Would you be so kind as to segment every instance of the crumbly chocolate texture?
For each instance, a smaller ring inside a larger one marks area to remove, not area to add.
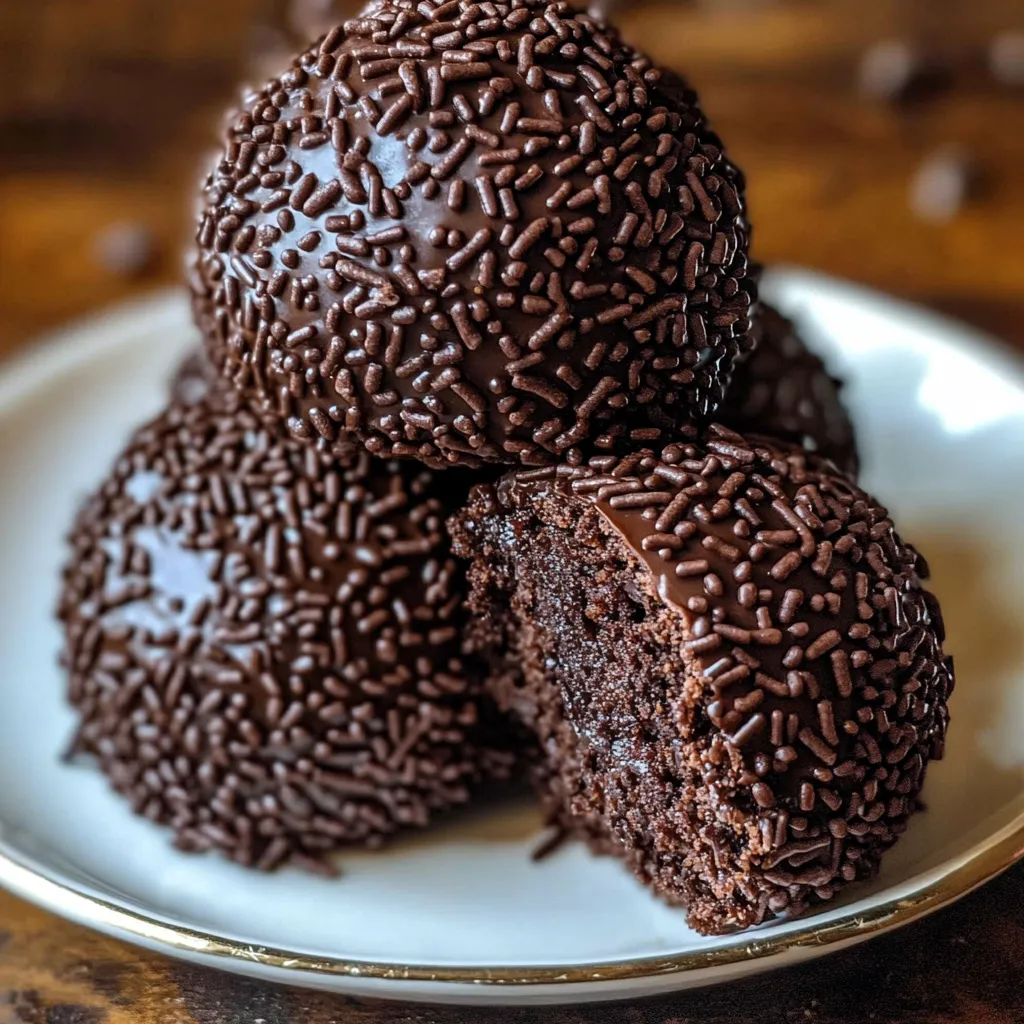
[[[648,444],[669,429],[677,434],[719,406],[736,358],[751,348],[749,313],[755,287],[747,278],[748,235],[741,174],[727,158],[687,84],[623,43],[615,32],[561,2],[533,0],[487,3],[386,0],[332,31],[264,89],[247,95],[229,130],[224,155],[206,182],[193,284],[196,312],[212,357],[256,408],[269,409],[299,438],[329,449],[346,433],[357,435],[373,454],[415,457],[435,466],[485,461],[539,465],[578,458],[578,448],[611,448],[622,434]]]
[[[754,432],[794,442],[830,459],[843,471],[855,477],[860,469],[854,427],[840,397],[842,384],[829,374],[822,360],[810,350],[792,322],[768,304],[761,303],[755,316],[754,329],[757,346],[753,354],[738,367],[717,419],[738,432]]]
[[[872,874],[915,810],[928,762],[942,754],[954,673],[942,651],[943,627],[937,602],[920,584],[927,571],[915,550],[900,540],[886,512],[830,463],[789,444],[712,427],[700,444],[679,443],[618,458],[598,457],[588,464],[510,473],[498,488],[477,487],[467,508],[450,521],[456,554],[470,559],[471,649],[491,658],[496,698],[536,731],[567,810],[604,825],[625,848],[637,873],[661,895],[686,905],[692,926],[707,934],[748,927],[780,914],[794,915],[830,899],[847,884]]]
[[[412,462],[377,461],[364,453],[346,465],[288,439],[276,439],[247,411],[224,413],[201,403],[173,406],[137,434],[76,520],[59,609],[65,628],[71,700],[81,719],[74,750],[91,754],[137,813],[174,828],[178,847],[192,851],[217,848],[234,860],[266,870],[287,862],[323,867],[325,855],[346,844],[376,845],[401,827],[425,825],[436,813],[466,802],[475,784],[508,774],[513,761],[499,716],[460,651],[465,577],[450,552],[443,519],[466,495],[457,473],[436,474]]]

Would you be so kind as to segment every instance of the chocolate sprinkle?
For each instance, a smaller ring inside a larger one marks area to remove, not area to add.
[[[829,374],[821,359],[809,349],[793,323],[769,305],[762,303],[755,316],[754,331],[757,341],[755,352],[738,368],[717,418],[732,429],[769,435],[799,444],[831,460],[846,473],[856,478],[859,467],[854,428],[840,398],[841,383]]]
[[[206,183],[193,285],[196,312],[211,354],[252,406],[283,421],[294,437],[329,450],[345,435],[356,435],[372,454],[416,457],[434,466],[487,461],[540,465],[578,457],[580,446],[608,448],[631,430],[693,432],[692,422],[718,407],[736,359],[750,348],[749,314],[754,288],[747,276],[747,228],[742,174],[728,161],[687,84],[623,43],[614,31],[560,2],[525,0],[491,3],[388,0],[332,31],[264,89],[247,94],[229,129],[222,158]]]
[[[702,441],[595,458],[587,464],[509,473],[498,486],[475,488],[468,508],[449,521],[456,555],[470,559],[470,648],[491,660],[494,696],[538,734],[564,820],[621,842],[634,871],[664,897],[686,905],[692,926],[707,934],[748,927],[780,914],[795,915],[833,898],[847,883],[870,876],[916,809],[928,761],[942,755],[953,675],[937,601],[920,585],[926,570],[916,551],[899,538],[887,513],[828,461],[782,442],[711,426]]]
[[[423,827],[438,812],[467,801],[475,784],[508,774],[513,761],[498,714],[478,687],[476,671],[460,654],[464,577],[449,551],[443,520],[463,495],[457,475],[438,476],[418,465],[370,459],[365,453],[345,464],[263,430],[252,413],[199,403],[173,406],[137,433],[75,522],[59,611],[67,635],[64,659],[80,724],[74,750],[91,754],[138,814],[173,827],[178,847],[191,851],[217,849],[242,864],[267,869],[289,862],[314,867],[345,843],[376,845],[401,827]]]

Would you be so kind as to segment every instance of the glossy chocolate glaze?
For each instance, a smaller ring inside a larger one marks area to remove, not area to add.
[[[522,668],[510,684],[516,669],[493,652],[505,675],[497,696],[529,724],[545,724],[540,739],[574,813],[600,816],[630,854],[637,872],[663,895],[687,904],[696,928],[718,931],[805,909],[873,871],[915,811],[928,760],[942,755],[953,666],[942,653],[943,627],[938,605],[920,583],[927,571],[915,550],[900,539],[886,512],[829,462],[788,444],[712,426],[702,440],[569,466],[511,473],[495,489],[477,488],[468,509],[451,522],[457,555],[472,558],[470,602],[478,650],[486,654],[491,636],[509,637]],[[546,742],[562,734],[562,719],[572,728],[572,742]]]
[[[487,461],[545,465],[628,434],[649,443],[667,431],[683,431],[719,405],[736,359],[750,348],[748,316],[754,289],[747,277],[747,238],[742,175],[726,157],[687,84],[623,43],[613,30],[557,1],[525,0],[483,6],[463,0],[440,5],[388,0],[339,27],[265,88],[247,95],[228,132],[223,157],[206,182],[193,285],[196,310],[211,356],[252,404],[284,421],[294,436],[330,449],[348,434],[358,436],[373,454],[417,457],[433,465]]]
[[[287,861],[323,867],[330,852],[347,843],[376,845],[400,828],[424,826],[435,814],[467,801],[474,786],[512,769],[512,738],[481,688],[480,674],[461,654],[465,576],[450,552],[443,519],[463,500],[468,484],[457,472],[438,474],[414,463],[376,460],[364,452],[343,462],[264,429],[254,414],[225,400],[173,405],[137,433],[76,519],[60,602],[71,700],[81,720],[75,749],[91,755],[138,812],[173,827],[178,845],[189,850],[216,848],[244,864],[269,869]]]

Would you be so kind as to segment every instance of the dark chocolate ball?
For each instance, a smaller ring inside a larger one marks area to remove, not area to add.
[[[228,132],[222,158],[206,183],[193,285],[197,315],[212,357],[252,404],[284,420],[293,436],[329,449],[347,434],[359,437],[372,454],[415,457],[433,465],[486,461],[544,465],[624,433],[650,440],[664,430],[682,431],[719,405],[736,358],[750,347],[748,316],[754,288],[747,278],[747,238],[742,175],[728,159],[687,85],[563,2],[520,0],[490,5],[387,0],[334,30],[262,90],[247,95]]]
[[[860,469],[854,428],[840,397],[841,383],[830,375],[821,359],[810,350],[792,322],[766,303],[761,303],[755,316],[753,333],[758,342],[754,353],[739,366],[716,418],[737,431],[763,434],[797,443],[830,459],[841,469],[855,477]]]
[[[871,875],[916,811],[928,761],[942,755],[953,677],[938,604],[920,583],[927,571],[916,551],[900,539],[887,512],[830,462],[786,443],[710,427],[704,441],[593,459],[588,466],[544,468],[508,474],[498,486],[476,488],[467,509],[449,521],[456,554],[470,559],[471,646],[491,660],[493,693],[537,735],[566,818],[616,839],[636,872],[661,895],[686,906],[692,926],[708,934],[754,925],[777,914],[796,914],[833,898],[847,884]]]
[[[91,754],[137,813],[173,827],[178,845],[187,850],[219,849],[231,858],[266,870],[288,861],[312,865],[345,843],[375,845],[403,826],[424,826],[438,812],[466,802],[475,783],[507,774],[512,760],[498,716],[461,652],[465,576],[450,552],[443,519],[460,498],[458,475],[434,473],[415,463],[374,460],[366,452],[344,464],[295,441],[275,439],[248,411],[225,412],[201,401],[172,407],[137,433],[75,522],[59,608],[65,629],[71,700],[81,720],[74,749]]]

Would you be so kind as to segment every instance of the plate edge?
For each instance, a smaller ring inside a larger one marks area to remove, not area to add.
[[[1023,813],[999,831],[990,843],[946,867],[921,876],[917,886],[873,907],[858,910],[855,903],[838,919],[824,926],[815,924],[815,915],[808,916],[797,930],[777,937],[752,935],[749,940],[716,950],[618,961],[548,966],[489,966],[463,967],[400,964],[314,956],[266,946],[258,946],[174,924],[79,891],[23,863],[0,846],[0,884],[14,894],[83,925],[154,948],[203,959],[214,964],[241,961],[281,971],[320,976],[469,985],[523,987],[543,985],[563,985],[632,980],[721,968],[740,962],[780,960],[788,954],[802,950],[823,952],[905,925],[958,900],[1024,858],[1024,817]]]

